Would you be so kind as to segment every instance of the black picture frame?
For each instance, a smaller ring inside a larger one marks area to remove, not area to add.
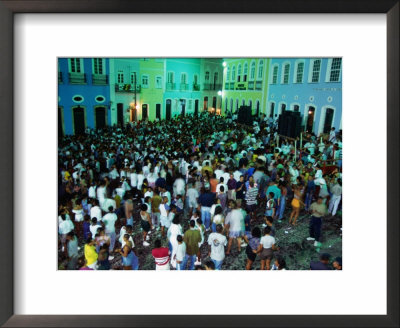
[[[66,0],[42,0],[36,1],[0,0],[0,61],[2,65],[0,77],[0,145],[2,152],[0,159],[0,199],[1,209],[0,232],[0,323],[5,327],[126,327],[130,326],[137,327],[169,326],[180,327],[211,326],[211,322],[207,316],[180,316],[175,320],[161,316],[95,316],[83,315],[79,316],[55,315],[14,315],[13,306],[13,207],[9,205],[13,203],[13,134],[19,131],[13,125],[13,16],[18,13],[184,13],[385,13],[387,18],[387,315],[376,315],[364,316],[354,315],[338,316],[306,315],[280,316],[276,315],[264,316],[213,316],[212,326],[236,327],[240,326],[257,327],[267,326],[276,327],[399,327],[399,170],[399,55],[399,0],[280,0],[263,1],[251,0],[227,0],[221,1],[209,0],[195,1],[175,0],[171,1],[159,0],[143,1],[105,0],[82,1]]]

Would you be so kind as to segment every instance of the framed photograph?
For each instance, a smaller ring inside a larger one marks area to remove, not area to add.
[[[2,255],[0,321],[4,327],[33,326],[222,326],[322,326],[398,327],[398,190],[399,56],[399,1],[306,2],[288,1],[213,3],[152,2],[95,1],[91,4],[67,1],[0,1],[0,17],[3,72],[0,76],[1,125],[0,190],[4,216],[0,221],[0,247]]]

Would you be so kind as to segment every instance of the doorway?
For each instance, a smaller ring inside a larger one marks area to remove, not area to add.
[[[274,116],[274,112],[275,104],[273,101],[270,105],[270,117],[273,117]]]
[[[58,107],[58,137],[61,138],[64,136],[63,128],[62,117],[62,111],[61,107]]]
[[[84,108],[83,108],[79,106],[74,108],[73,109],[73,113],[74,127],[74,131],[75,135],[79,135],[84,134],[85,130],[85,119]]]
[[[147,104],[143,104],[142,107],[142,121],[146,120],[148,117],[148,106]]]
[[[213,97],[212,104],[212,109],[213,107],[215,111],[217,107],[217,97]]]
[[[198,112],[199,100],[197,99],[195,100],[195,104],[194,115],[197,116],[198,116]]]
[[[161,104],[156,104],[156,118],[159,120],[161,120]]]
[[[312,133],[313,132],[314,118],[315,112],[315,108],[311,106],[309,106],[308,111],[308,116],[306,124],[306,130],[308,133]]]
[[[207,111],[208,107],[208,97],[206,97],[208,96],[204,97],[203,110],[203,111]]]
[[[186,100],[184,99],[180,99],[181,109],[181,115],[184,116],[185,116],[185,112]]]
[[[324,124],[323,129],[323,133],[329,133],[331,129],[333,120],[334,110],[331,108],[327,108],[326,110]]]
[[[105,127],[106,125],[106,112],[105,107],[96,107],[95,110],[95,117],[96,129],[101,129]]]
[[[166,102],[166,120],[170,120],[171,118],[171,99],[167,99]]]
[[[123,126],[124,125],[123,114],[123,105],[122,103],[118,103],[117,106],[117,122],[119,126]]]

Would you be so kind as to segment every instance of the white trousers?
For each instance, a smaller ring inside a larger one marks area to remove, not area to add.
[[[330,214],[335,215],[339,204],[341,199],[341,195],[337,196],[338,195],[332,195],[332,198],[330,199],[329,208],[329,213],[332,213]]]

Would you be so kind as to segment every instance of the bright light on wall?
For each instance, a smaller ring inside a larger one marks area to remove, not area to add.
[[[224,60],[223,65],[223,67],[226,67],[226,62]]]
[[[218,95],[221,96],[222,95],[222,91],[218,91]]]

